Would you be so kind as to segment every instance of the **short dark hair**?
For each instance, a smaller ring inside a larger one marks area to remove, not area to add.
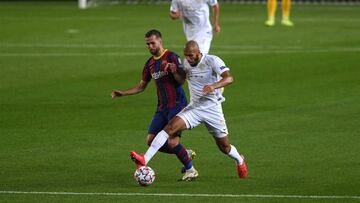
[[[145,35],[146,38],[148,38],[153,35],[154,35],[159,38],[162,38],[161,32],[155,29],[151,29],[153,30],[149,30]]]
[[[197,42],[193,40],[191,40],[187,42],[185,46],[185,48],[190,48],[188,47],[195,48],[199,49],[199,46]]]

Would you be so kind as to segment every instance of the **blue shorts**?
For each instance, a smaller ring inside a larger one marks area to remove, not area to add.
[[[155,112],[151,123],[148,130],[148,134],[152,134],[156,135],[167,125],[170,120],[174,117],[182,110],[184,106],[180,105],[170,109],[163,109],[165,110]]]

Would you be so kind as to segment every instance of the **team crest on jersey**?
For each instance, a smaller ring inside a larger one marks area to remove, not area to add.
[[[198,66],[199,69],[204,69],[206,66],[204,64],[200,63]]]

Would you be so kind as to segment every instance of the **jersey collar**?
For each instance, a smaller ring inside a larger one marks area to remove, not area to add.
[[[200,65],[201,63],[204,59],[205,58],[205,54],[202,53],[202,56],[196,67],[198,67],[199,63]]]
[[[158,57],[154,56],[153,55],[154,60],[157,60],[161,58],[167,51],[167,49],[164,49],[163,53],[159,56]]]

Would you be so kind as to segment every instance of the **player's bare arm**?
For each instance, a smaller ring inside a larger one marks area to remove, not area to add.
[[[213,6],[213,18],[214,28],[214,32],[216,33],[220,32],[221,29],[219,25],[219,16],[220,10],[218,2],[217,4]]]
[[[173,74],[173,75],[175,79],[178,83],[182,84],[184,83],[186,78],[186,74],[184,70],[176,67],[178,66],[174,63],[168,63],[165,68],[165,71],[167,71]]]
[[[229,71],[226,71],[221,74],[222,79],[219,81],[210,85],[208,85],[204,86],[203,91],[203,92],[205,95],[215,90],[226,86],[232,83],[233,83],[233,78]]]
[[[111,95],[113,99],[117,97],[127,96],[130,95],[137,94],[145,90],[147,86],[148,82],[141,80],[137,85],[133,87],[126,90],[113,90]]]
[[[170,11],[170,17],[173,21],[174,20],[181,18],[181,12],[179,11]]]

